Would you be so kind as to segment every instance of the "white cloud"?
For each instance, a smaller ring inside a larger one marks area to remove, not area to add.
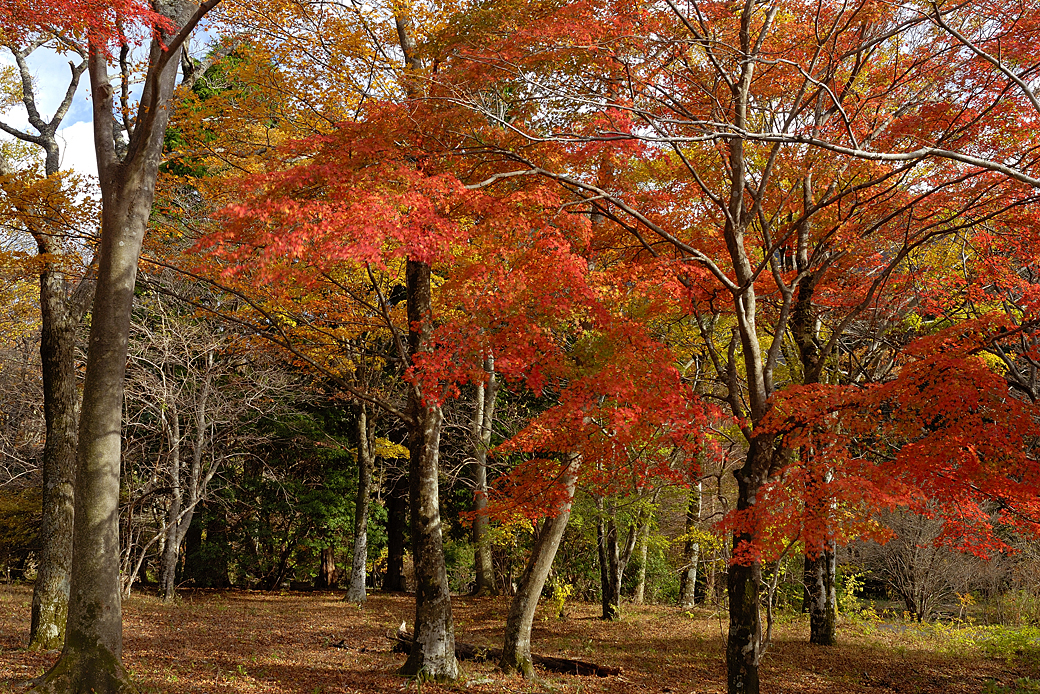
[[[61,154],[61,169],[71,169],[82,175],[97,178],[97,165],[94,144],[92,122],[80,122],[58,131],[57,135]]]

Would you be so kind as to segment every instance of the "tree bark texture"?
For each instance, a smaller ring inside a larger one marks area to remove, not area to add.
[[[368,421],[366,405],[362,402],[359,406],[358,421],[358,483],[355,506],[354,541],[351,576],[349,585],[344,599],[351,602],[364,603],[367,599],[366,587],[367,535],[368,512],[371,483],[375,461],[372,448],[374,428]]]
[[[694,534],[696,532],[701,513],[701,484],[698,483],[697,488],[690,488],[685,527],[686,538],[683,552],[684,564],[680,579],[679,604],[682,609],[692,609],[695,605],[695,590],[700,552],[700,546]]]
[[[730,562],[727,574],[727,587],[729,599],[729,631],[727,639],[728,694],[759,694],[759,665],[763,650],[763,642],[759,608],[761,576],[761,563],[744,559],[742,564],[739,555]],[[751,439],[745,464],[734,473],[738,486],[737,511],[750,511],[757,501],[757,493],[761,487],[771,462],[771,437],[765,435]],[[744,545],[752,543],[755,538],[754,529],[734,532],[733,543],[734,555],[738,555]]]
[[[571,454],[561,478],[565,491],[565,499],[554,516],[547,520],[538,536],[512,602],[507,618],[500,667],[505,673],[518,672],[526,678],[532,678],[534,674],[531,652],[531,632],[537,604],[568,523],[575,490],[580,459],[578,455]]]
[[[432,681],[452,681],[458,678],[459,672],[454,650],[454,633],[450,594],[446,572],[439,505],[439,447],[443,416],[440,405],[426,400],[418,386],[412,385],[410,399],[410,412],[412,419],[409,438],[410,460],[410,508],[416,587],[416,614],[413,649],[400,673]],[[410,351],[413,356],[427,348],[432,326],[431,270],[428,264],[410,259],[406,265]]]
[[[810,643],[820,645],[831,646],[836,644],[836,623],[837,619],[835,575],[836,557],[831,546],[813,556],[805,556],[804,575],[808,598],[808,612],[810,616]]]
[[[30,648],[49,650],[61,648],[64,640],[71,572],[76,460],[76,378],[74,352],[79,315],[74,315],[67,297],[64,274],[48,268],[40,275],[42,324],[40,346],[43,377],[46,436],[43,458],[43,498],[41,528],[41,552],[31,609]],[[41,253],[47,253],[49,244],[45,242],[41,244]]]
[[[493,357],[489,355],[485,360],[484,368],[488,375],[488,383],[477,385],[477,395],[473,421],[474,459],[474,495],[473,504],[475,514],[472,529],[472,539],[474,547],[475,582],[473,594],[477,596],[497,594],[497,586],[495,581],[490,542],[488,534],[489,520],[486,513],[487,501],[487,456],[491,441],[492,429],[498,385],[494,369]]]
[[[52,220],[53,216],[30,209],[33,201],[25,201],[26,209],[16,202],[24,216],[25,227],[35,240],[42,267],[40,274],[41,338],[40,346],[45,420],[45,442],[42,459],[43,495],[40,533],[41,545],[32,602],[29,648],[48,650],[61,648],[63,644],[71,574],[77,434],[77,379],[75,360],[76,331],[92,297],[93,282],[84,277],[75,288],[64,270],[62,239],[67,231]],[[22,94],[30,125],[37,130],[38,136],[23,131],[19,139],[36,144],[44,151],[44,174],[49,178],[59,174],[60,156],[56,133],[72,104],[73,96],[87,65],[85,61],[70,64],[72,72],[68,91],[50,121],[45,121],[39,112],[31,81],[23,81]],[[29,76],[28,55],[11,44],[10,48],[24,80]],[[0,173],[7,174],[6,162],[0,162]]]
[[[72,572],[64,648],[57,662],[34,686],[36,692],[94,692],[98,694],[133,691],[121,662],[122,637],[118,525],[123,388],[134,287],[141,246],[148,223],[178,63],[153,40],[139,111],[125,158],[116,156],[113,86],[109,83],[106,51],[92,45],[88,65],[94,109],[94,125],[102,203],[101,229],[96,286],[78,437]],[[155,5],[177,27],[183,27],[209,9],[185,0]],[[174,35],[164,33],[159,37],[173,52],[180,51]]]

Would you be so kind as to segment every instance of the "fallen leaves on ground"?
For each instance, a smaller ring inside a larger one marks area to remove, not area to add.
[[[124,603],[124,661],[143,693],[298,694],[364,693],[420,691],[416,686],[396,673],[405,656],[392,653],[386,634],[414,618],[414,598],[410,595],[373,593],[363,608],[343,601],[341,593],[231,592],[183,592],[179,600],[169,605],[152,596],[137,594]],[[422,684],[421,692],[645,692],[714,694],[725,692],[724,639],[727,615],[707,609],[684,612],[670,606],[626,606],[623,621],[612,623],[597,619],[598,605],[568,604],[566,620],[537,618],[531,639],[538,654],[575,658],[623,668],[621,677],[604,678],[551,675],[538,684],[498,673],[491,663],[463,663],[464,678],[459,685]],[[770,694],[977,693],[989,679],[1009,686],[1017,677],[1038,676],[1036,664],[987,658],[973,652],[953,652],[916,630],[874,629],[867,633],[851,624],[842,631],[838,647],[810,646],[806,621],[794,618],[776,628],[776,637],[762,667],[762,691]],[[12,691],[16,682],[42,674],[58,654],[26,651],[32,588],[22,586],[0,587],[0,691]],[[486,646],[499,646],[509,599],[456,597],[453,603],[457,639]]]

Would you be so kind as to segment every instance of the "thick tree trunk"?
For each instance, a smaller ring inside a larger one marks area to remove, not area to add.
[[[761,564],[742,555],[746,545],[753,544],[754,529],[734,534],[732,544],[734,557],[728,569],[727,580],[730,619],[727,646],[728,694],[759,694],[759,663],[762,655],[763,641],[759,610],[759,595],[761,580]],[[770,437],[766,436],[751,439],[745,465],[734,473],[738,486],[737,511],[750,511],[757,501],[757,493],[770,466],[772,452]]]
[[[72,556],[76,459],[76,377],[74,355],[78,317],[71,315],[62,273],[47,269],[41,275],[41,356],[43,377],[46,438],[43,456],[43,501],[40,534],[42,542],[38,572],[33,593],[29,647],[46,650],[62,648],[68,604]],[[41,244],[41,252],[47,253],[46,244]]]
[[[565,489],[565,500],[552,518],[547,520],[539,534],[511,605],[507,619],[500,668],[506,672],[519,672],[526,678],[532,678],[534,674],[531,653],[531,631],[537,604],[568,522],[575,489],[580,459],[578,455],[571,454],[561,480]]]
[[[692,609],[695,605],[695,590],[699,557],[700,553],[700,546],[694,534],[696,532],[701,513],[701,484],[698,483],[697,488],[690,488],[685,528],[684,563],[680,579],[679,604],[682,609]]]
[[[475,583],[473,590],[474,595],[495,595],[497,591],[492,560],[490,541],[488,536],[489,520],[486,514],[487,500],[487,454],[490,447],[495,406],[498,387],[493,358],[489,355],[485,360],[484,369],[489,374],[487,386],[479,384],[477,388],[477,405],[474,411],[473,423],[474,457],[474,498],[473,502],[475,515],[472,530],[472,539],[474,547]]]
[[[124,161],[116,157],[113,88],[109,81],[105,50],[92,45],[88,65],[94,109],[94,125],[102,203],[98,271],[78,436],[73,555],[69,603],[64,648],[58,661],[39,681],[33,691],[110,693],[132,690],[121,662],[122,638],[118,524],[123,386],[136,273],[142,242],[148,223],[178,62],[169,58],[161,70],[155,69],[164,53],[158,41],[152,41],[149,65],[153,66],[143,87],[140,110]],[[156,5],[178,27],[185,26],[196,12],[206,11],[188,0]],[[181,47],[164,31],[160,38],[175,52]]]
[[[836,591],[835,580],[836,558],[833,548],[829,547],[813,556],[805,556],[804,575],[808,599],[808,612],[810,616],[810,643],[829,646],[836,644]]]
[[[367,535],[368,512],[371,483],[374,467],[374,457],[372,453],[372,431],[368,421],[366,405],[363,403],[359,405],[358,424],[358,485],[355,506],[354,540],[352,567],[350,582],[344,600],[363,604],[367,599],[366,587]]]
[[[392,481],[387,500],[387,565],[381,590],[388,592],[401,592],[407,590],[407,581],[404,570],[405,546],[405,528],[409,521],[408,502],[409,485],[407,475],[397,474]]]
[[[439,510],[439,446],[443,417],[440,405],[426,401],[418,387],[414,385],[411,389],[410,414],[412,418],[409,441],[410,457],[410,509],[416,585],[416,614],[413,649],[400,673],[411,676],[436,681],[454,681],[460,673],[454,652],[454,632],[450,596],[443,550],[442,528]],[[432,322],[431,270],[428,264],[410,259],[407,263],[408,317],[410,326],[410,350],[412,355],[427,349]]]
[[[40,266],[41,354],[45,421],[45,442],[42,460],[43,494],[40,532],[41,542],[31,610],[30,649],[59,649],[63,643],[70,585],[77,441],[77,378],[74,353],[77,328],[93,296],[93,282],[85,278],[69,293],[62,240],[67,232],[60,220],[63,211],[50,209],[42,213],[35,208],[36,196],[13,203],[22,215],[21,222],[36,241]],[[47,122],[41,116],[31,81],[23,82],[21,99],[26,106],[29,123],[39,135],[15,134],[18,139],[38,146],[44,151],[44,174],[50,179],[60,172],[60,154],[56,133],[69,110],[86,65],[86,60],[79,63],[71,62],[72,73],[66,94]],[[23,76],[29,75],[28,54],[11,44],[10,49]],[[0,175],[12,173],[7,160],[0,156]]]

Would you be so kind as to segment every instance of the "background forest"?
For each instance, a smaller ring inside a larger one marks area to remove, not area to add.
[[[1040,488],[1038,380],[1037,65],[1040,4],[826,2],[537,2],[416,3],[41,0],[0,9],[0,107],[0,325],[0,568],[7,581],[33,582],[30,646],[62,653],[33,691],[130,691],[122,657],[122,600],[144,591],[173,604],[189,589],[343,590],[346,601],[363,605],[373,591],[415,593],[415,616],[396,638],[409,654],[401,674],[442,683],[459,679],[453,598],[497,596],[509,606],[495,658],[502,670],[534,676],[531,636],[537,608],[559,618],[591,601],[604,622],[623,620],[629,606],[650,603],[729,614],[725,653],[728,692],[759,692],[759,667],[784,621],[804,613],[810,643],[833,647],[850,625],[957,623],[983,640],[999,632],[1031,643],[1040,622]],[[63,167],[60,132],[87,81],[99,175],[94,180]],[[60,55],[71,69],[61,85],[34,78],[35,59]]]

